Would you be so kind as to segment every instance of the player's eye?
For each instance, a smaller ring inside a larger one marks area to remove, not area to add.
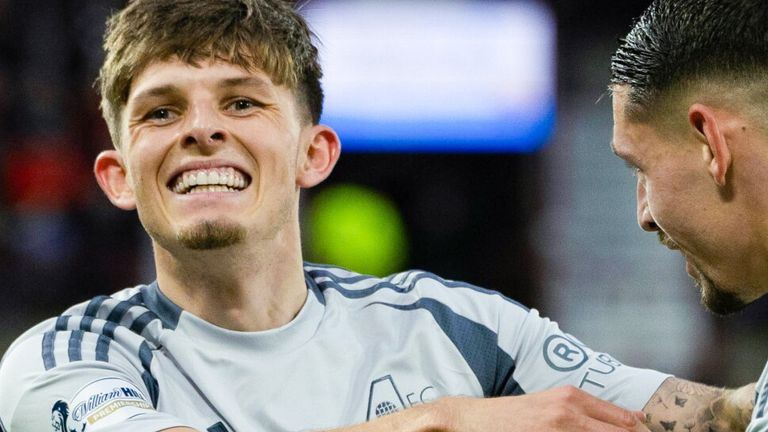
[[[176,118],[177,114],[169,108],[163,107],[152,110],[145,115],[144,119],[147,120],[159,122],[167,122]]]
[[[229,103],[226,107],[227,110],[239,113],[249,112],[255,108],[263,106],[262,105],[250,99],[244,98],[239,98]]]
[[[252,101],[246,100],[236,100],[232,105],[233,108],[237,110],[241,110],[250,108],[256,105]]]

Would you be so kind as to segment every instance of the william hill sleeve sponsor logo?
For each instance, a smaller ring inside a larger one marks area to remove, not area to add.
[[[112,414],[118,409],[126,407],[131,407],[143,409],[152,409],[152,406],[143,401],[117,400],[110,403],[87,417],[88,424],[92,424]]]
[[[70,419],[79,425],[76,430],[85,430],[87,425],[89,430],[97,423],[100,428],[120,424],[137,415],[154,411],[153,407],[143,393],[132,383],[120,378],[110,377],[96,380],[86,385],[78,391],[69,404],[71,408]]]
[[[89,423],[93,423],[121,408],[129,406],[146,409],[152,409],[152,406],[145,401],[142,394],[130,387],[117,387],[108,392],[101,392],[91,395],[85,400],[75,405],[72,409],[72,418],[76,421],[80,422],[87,417]]]

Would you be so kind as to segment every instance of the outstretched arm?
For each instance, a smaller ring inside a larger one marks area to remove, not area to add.
[[[668,378],[657,390],[644,408],[647,428],[637,419],[643,417],[640,413],[629,411],[597,398],[573,387],[568,386],[526,395],[491,398],[448,397],[434,402],[382,417],[366,423],[327,432],[431,432],[446,431],[468,432],[492,430],[518,432],[535,430],[541,432],[649,432],[721,432],[744,431],[749,422],[754,404],[754,383],[731,391],[673,378]],[[192,431],[186,428],[173,428],[165,431]]]
[[[719,432],[744,431],[748,425],[754,405],[755,385],[751,384],[732,390],[723,389],[674,378],[669,378],[659,387],[643,410],[647,415],[647,426],[654,432]]]
[[[645,417],[643,413],[626,410],[571,386],[566,386],[526,395],[491,398],[448,397],[429,404],[421,405],[376,419],[371,422],[334,430],[329,432],[387,432],[391,431],[424,432],[483,432],[491,430],[509,432],[649,432],[642,422]]]

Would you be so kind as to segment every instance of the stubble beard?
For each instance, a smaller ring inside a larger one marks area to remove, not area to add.
[[[700,290],[701,294],[701,302],[707,309],[720,316],[730,315],[743,309],[748,303],[718,285],[709,277],[696,267],[692,265],[695,283]]]
[[[182,228],[170,236],[163,234],[149,225],[140,217],[141,223],[151,238],[162,248],[169,251],[181,252],[185,250],[198,251],[212,251],[242,244],[246,242],[246,236],[249,240],[273,240],[290,220],[293,209],[290,200],[286,200],[277,212],[273,220],[278,221],[271,225],[269,229],[258,231],[249,230],[244,226],[229,220],[204,220]]]
[[[736,295],[732,294],[733,290],[726,290],[718,284],[701,270],[691,261],[689,261],[692,272],[691,277],[694,281],[696,286],[700,289],[701,297],[701,302],[707,309],[716,314],[722,316],[729,315],[739,311],[746,307],[748,303],[740,299]],[[680,247],[673,241],[662,231],[658,231],[657,235],[660,242],[669,249],[677,250]]]
[[[211,221],[204,221],[193,226],[185,228],[178,232],[176,236],[179,243],[187,249],[200,251],[220,249],[236,245],[244,241],[245,235],[245,230],[242,226]]]

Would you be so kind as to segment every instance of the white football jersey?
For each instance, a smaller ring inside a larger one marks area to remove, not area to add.
[[[768,365],[767,363],[756,385],[756,394],[755,405],[752,414],[751,421],[747,428],[746,432],[768,432]]]
[[[163,295],[156,283],[127,289],[74,306],[58,317],[47,320],[22,335],[7,351],[0,366],[0,419],[7,432],[87,432],[110,431],[153,432],[177,425],[211,432],[298,431],[351,425],[450,395],[485,397],[524,394],[569,384],[629,409],[641,409],[668,374],[625,366],[607,354],[593,352],[549,320],[498,293],[463,283],[444,280],[428,272],[410,271],[379,279],[339,268],[306,263],[305,269],[308,297],[297,317],[283,327],[261,332],[239,332],[217,327],[179,308]]]

